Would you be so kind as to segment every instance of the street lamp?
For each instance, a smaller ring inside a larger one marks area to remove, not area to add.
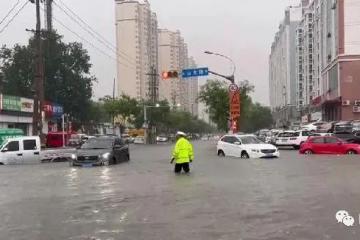
[[[233,67],[233,70],[232,75],[228,76],[227,76],[211,71],[208,72],[214,75],[218,76],[230,81],[233,84],[231,85],[236,85],[235,83],[235,79],[236,65],[234,61],[229,57],[222,54],[216,53],[209,51],[205,51],[204,53],[209,55],[213,55],[218,56],[224,58],[228,60],[232,63]],[[230,131],[232,134],[232,127],[231,127],[235,121],[235,119],[232,119],[231,106],[230,107],[229,115],[230,125]]]
[[[203,53],[210,55],[212,55],[219,56],[228,60],[232,63],[233,67],[232,75],[228,76],[226,76],[212,72],[209,73],[211,73],[218,76],[222,77],[232,82],[233,83],[235,82],[235,78],[236,66],[235,62],[229,57],[222,54],[216,53],[210,51],[206,51]]]

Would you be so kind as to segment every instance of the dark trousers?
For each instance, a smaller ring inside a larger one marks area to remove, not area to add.
[[[181,164],[175,164],[175,167],[174,172],[178,174],[181,173],[182,169],[183,169],[185,173],[189,173],[190,172],[190,168],[189,163],[183,163]]]

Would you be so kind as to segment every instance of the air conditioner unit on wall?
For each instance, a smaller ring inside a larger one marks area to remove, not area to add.
[[[360,100],[355,100],[354,106],[355,105],[356,106],[360,106]]]
[[[356,113],[360,113],[360,106],[354,106],[353,108],[353,112]]]
[[[343,100],[342,103],[343,106],[350,106],[351,105],[351,101],[349,100]]]

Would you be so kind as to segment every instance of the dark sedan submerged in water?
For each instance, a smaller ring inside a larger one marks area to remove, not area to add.
[[[99,137],[90,139],[79,148],[76,153],[71,156],[70,166],[78,166],[87,167],[98,166],[111,165],[130,160],[129,148],[127,144],[120,138],[112,136],[108,136],[104,137]]]

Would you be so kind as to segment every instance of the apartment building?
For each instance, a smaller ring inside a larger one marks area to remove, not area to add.
[[[189,98],[188,111],[194,116],[198,116],[199,114],[198,95],[199,97],[199,87],[198,78],[191,78],[187,80],[186,80],[188,84],[188,100]],[[195,61],[193,57],[190,57],[188,61],[188,67],[191,68],[197,68],[196,62]]]
[[[151,75],[154,71],[158,69],[158,55],[157,30],[158,26],[156,14],[152,12],[148,1],[144,0],[115,0],[116,16],[117,65],[117,89],[118,95],[125,94],[138,99],[150,99],[157,98],[157,96],[153,96],[154,92],[157,94],[153,89],[158,87],[158,78],[154,81]]]
[[[296,98],[297,88],[296,53],[296,33],[302,14],[302,5],[292,7],[288,7],[285,12],[285,17],[283,21],[280,25],[271,48],[271,52],[269,60],[269,75],[270,97],[270,103],[277,126],[287,126],[298,118],[296,108],[297,96]]]
[[[173,79],[161,79],[159,85],[159,96],[160,100],[168,100],[171,105],[181,105],[181,109],[197,115],[198,109],[197,103],[198,85],[198,78],[182,79],[181,76],[181,71],[186,68],[196,66],[194,59],[188,57],[188,47],[181,35],[180,31],[172,31],[165,29],[158,29],[158,41],[159,63],[159,72],[170,71],[179,71],[179,78]]]
[[[313,0],[303,7],[302,19],[297,30],[297,106],[300,111],[303,118],[311,121],[320,119],[327,120],[347,120],[360,119],[360,72],[360,0],[349,1],[343,0],[331,0],[327,1],[323,0]]]
[[[314,7],[315,1],[310,4],[303,5],[303,16],[296,31],[297,37],[296,36],[297,45],[296,52],[297,60],[296,64],[297,76],[297,106],[299,111],[309,111],[308,107],[313,99],[320,95],[320,84],[319,80],[320,74],[320,70],[319,61],[320,55],[319,21],[314,18]]]

